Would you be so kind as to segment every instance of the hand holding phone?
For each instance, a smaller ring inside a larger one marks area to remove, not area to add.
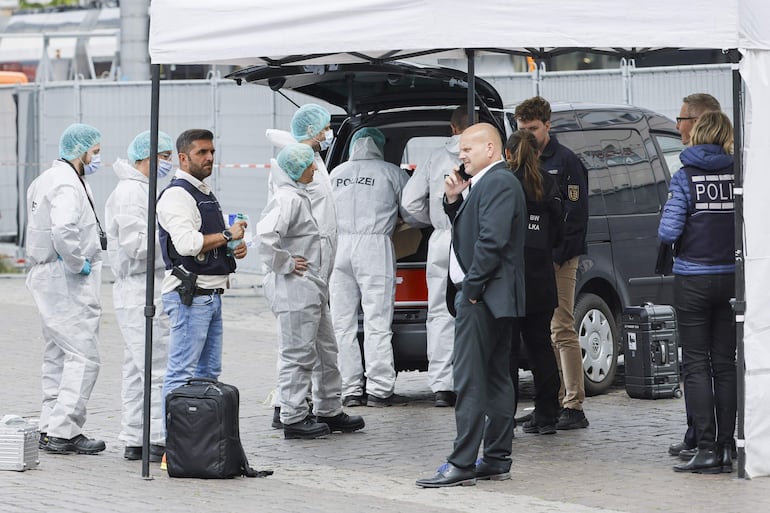
[[[472,176],[465,171],[465,166],[463,162],[459,167],[458,172],[458,173],[461,177],[463,181],[469,181]]]

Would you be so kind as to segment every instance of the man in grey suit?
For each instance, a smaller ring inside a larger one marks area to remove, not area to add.
[[[502,160],[502,141],[496,127],[484,123],[470,126],[461,135],[459,156],[470,179],[464,180],[456,168],[445,180],[444,210],[453,222],[447,302],[456,312],[454,354],[454,380],[457,397],[455,412],[457,431],[453,452],[433,477],[415,481],[417,486],[428,488],[475,484],[477,479],[501,480],[510,478],[514,393],[507,365],[513,319],[525,314],[525,298],[523,246],[526,229],[526,206],[524,194],[518,181]],[[482,439],[484,443],[483,458],[475,465]]]

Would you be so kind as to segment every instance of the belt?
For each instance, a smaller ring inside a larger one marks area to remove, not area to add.
[[[220,295],[224,293],[224,288],[207,289],[196,287],[193,293],[194,296],[211,295],[216,294]]]

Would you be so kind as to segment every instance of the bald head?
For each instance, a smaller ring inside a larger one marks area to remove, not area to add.
[[[465,165],[465,170],[469,175],[474,175],[490,165],[502,158],[502,140],[498,131],[493,125],[486,123],[480,123],[471,126],[462,133],[460,140],[460,152],[459,157]]]

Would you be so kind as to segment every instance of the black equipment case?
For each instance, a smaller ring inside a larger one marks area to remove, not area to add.
[[[254,471],[249,465],[239,437],[239,392],[236,387],[205,378],[192,378],[185,384],[169,393],[166,399],[166,458],[169,477],[228,478],[238,476],[259,477],[272,474],[272,471]]]
[[[651,399],[681,397],[679,373],[679,358],[675,311],[672,306],[646,304],[641,306],[627,308],[623,315],[625,378],[625,387],[629,396],[635,398]]]

